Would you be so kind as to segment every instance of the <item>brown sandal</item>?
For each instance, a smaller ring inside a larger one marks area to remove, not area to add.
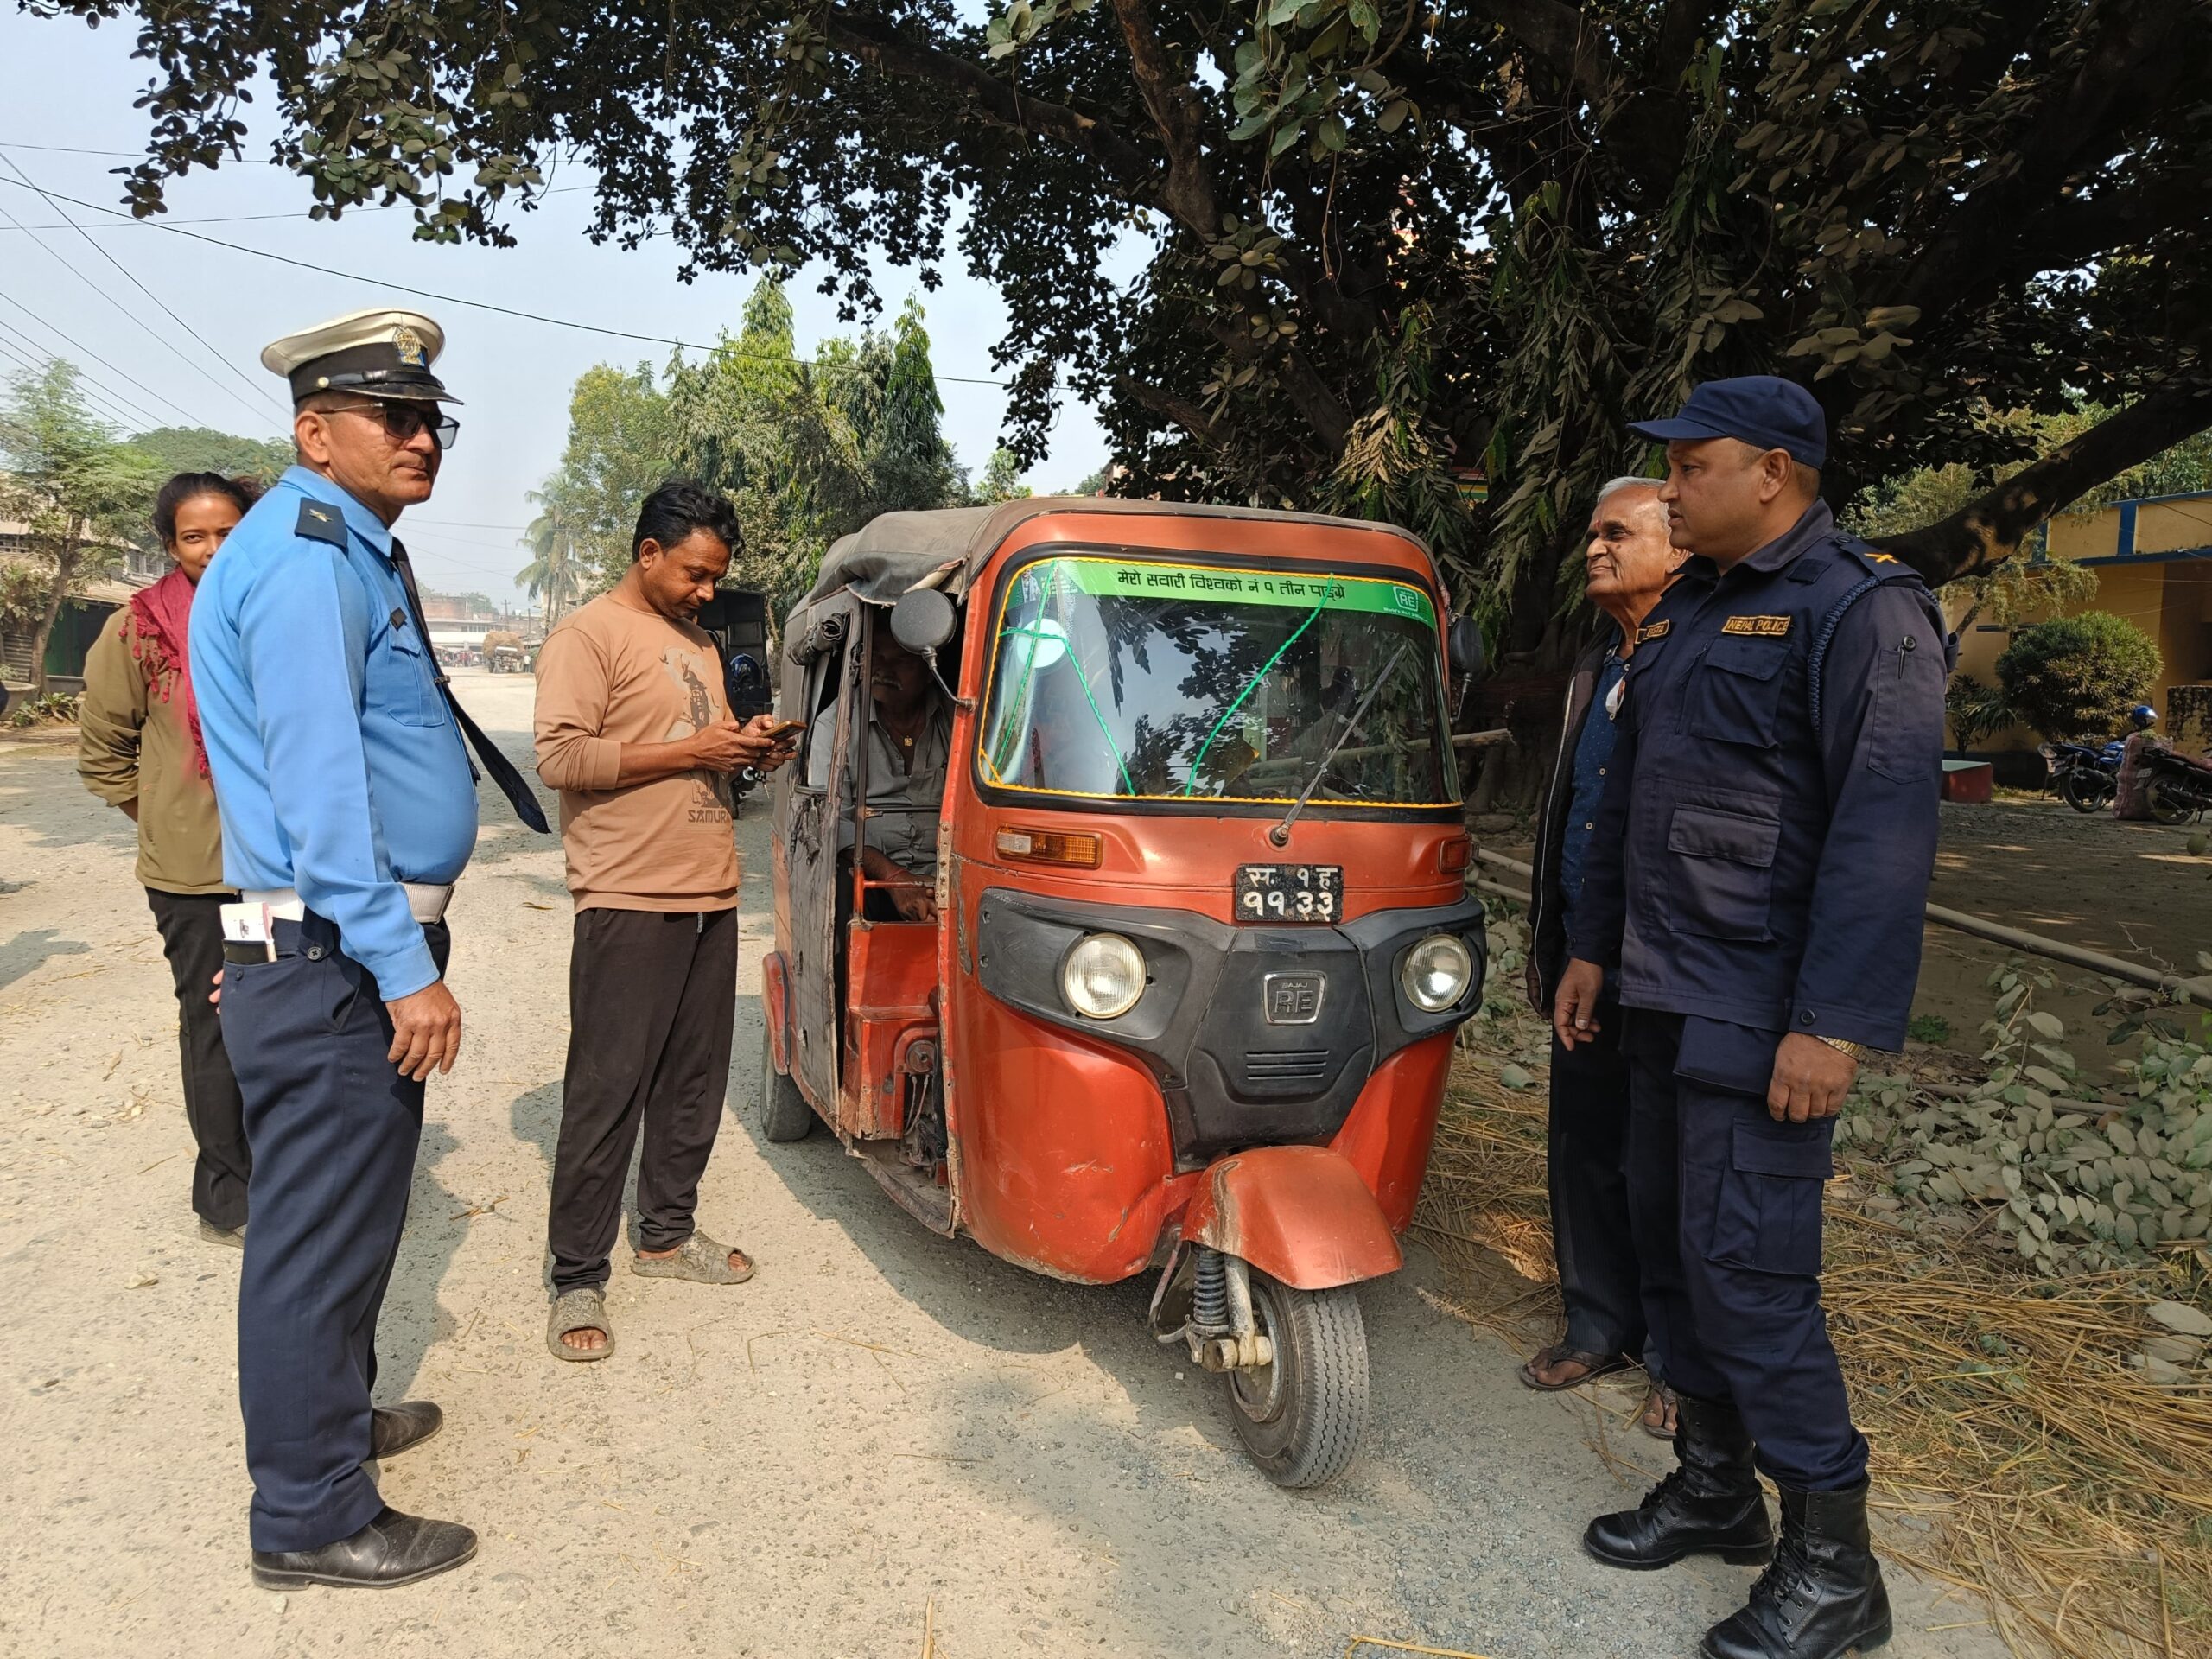
[[[1632,1362],[1620,1353],[1608,1355],[1573,1349],[1563,1340],[1540,1350],[1519,1368],[1519,1376],[1525,1387],[1545,1392],[1564,1391],[1630,1368]],[[1536,1372],[1566,1363],[1580,1364],[1585,1368],[1580,1374],[1562,1382],[1546,1382]]]
[[[1675,1437],[1679,1420],[1679,1397],[1676,1391],[1662,1382],[1655,1381],[1638,1415],[1639,1424],[1647,1433],[1656,1438],[1671,1441]],[[1658,1414],[1654,1418],[1655,1408]]]

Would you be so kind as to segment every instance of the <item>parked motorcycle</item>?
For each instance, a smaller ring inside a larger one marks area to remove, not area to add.
[[[2119,776],[2125,753],[2126,734],[2098,746],[2055,741],[2043,745],[2040,751],[2047,764],[2047,785],[2078,813],[2091,814],[2110,806],[2117,795]],[[2129,709],[2124,719],[2131,730],[2146,730],[2157,722],[2156,712],[2148,703],[2139,703]]]
[[[2192,817],[2212,810],[2212,759],[2163,748],[2147,751],[2141,760],[2151,773],[2145,786],[2145,800],[2152,818],[2161,824],[2177,825],[2187,822]]]
[[[2091,814],[2109,807],[2117,791],[2117,780],[2125,744],[2117,740],[2101,747],[2067,742],[2045,743],[2040,750],[2047,766],[2047,786],[2064,803],[2080,813]]]

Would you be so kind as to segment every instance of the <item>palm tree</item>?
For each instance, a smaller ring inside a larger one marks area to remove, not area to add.
[[[535,556],[517,578],[533,599],[543,597],[546,608],[545,625],[548,630],[558,620],[563,609],[579,595],[582,582],[575,517],[557,485],[550,480],[547,490],[526,492],[526,499],[541,510],[527,528],[522,540]]]

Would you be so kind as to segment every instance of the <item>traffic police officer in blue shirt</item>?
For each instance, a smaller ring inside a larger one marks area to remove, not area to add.
[[[476,841],[477,804],[464,729],[524,821],[546,825],[525,784],[454,703],[432,652],[405,555],[391,530],[404,508],[428,499],[457,425],[440,407],[453,399],[431,371],[443,336],[430,319],[399,310],[358,312],[270,345],[262,361],[291,383],[298,461],[240,523],[195,594],[189,649],[223,833],[226,880],[241,900],[226,907],[221,1014],[255,1162],[239,1295],[239,1380],[250,1472],[253,1577],[264,1586],[401,1585],[461,1564],[477,1548],[470,1529],[390,1510],[362,1465],[418,1443],[442,1426],[439,1408],[425,1401],[372,1408],[375,1326],[402,1231],[429,1073],[449,1070],[461,1046],[461,1012],[442,979],[449,944],[444,906]]]
[[[1768,1565],[1743,1608],[1706,1634],[1707,1659],[1827,1659],[1888,1639],[1891,1615],[1866,1532],[1867,1444],[1855,1429],[1820,1300],[1821,1205],[1834,1123],[1865,1046],[1901,1049],[1919,965],[1924,899],[1936,846],[1947,637],[1940,610],[1919,577],[1893,558],[1838,532],[1817,491],[1827,439],[1820,406],[1794,383],[1758,376],[1700,385],[1677,417],[1630,429],[1667,445],[1670,539],[1694,555],[1643,627],[1625,683],[1617,746],[1553,1015],[1562,1044],[1588,1040],[1606,970],[1616,972],[1630,1076],[1630,1203],[1649,1322],[1681,1397],[1678,1466],[1635,1510],[1599,1517],[1584,1536],[1592,1556],[1622,1568],[1659,1568],[1693,1553]],[[1781,1490],[1782,1529],[1777,1545],[1757,1478],[1763,1470]]]

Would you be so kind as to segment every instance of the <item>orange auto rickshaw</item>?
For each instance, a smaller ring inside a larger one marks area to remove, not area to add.
[[[1350,1462],[1367,1418],[1368,1359],[1356,1284],[1394,1272],[1426,1168],[1456,1029],[1478,1006],[1485,959],[1482,912],[1471,898],[1448,687],[1478,671],[1479,634],[1448,613],[1434,561],[1416,537],[1385,524],[1259,510],[1077,498],[881,516],[833,548],[777,651],[779,715],[806,725],[799,757],[773,779],[774,949],[764,963],[764,1131],[772,1141],[800,1138],[819,1116],[897,1202],[932,1230],[1057,1279],[1106,1285],[1155,1269],[1154,1334],[1224,1378],[1236,1430],[1260,1468],[1283,1486],[1319,1485]],[[923,659],[948,728],[943,774],[887,806],[876,678],[896,651]],[[934,848],[933,919],[887,911],[863,849],[881,842]],[[924,835],[899,834],[900,813],[922,815]]]

